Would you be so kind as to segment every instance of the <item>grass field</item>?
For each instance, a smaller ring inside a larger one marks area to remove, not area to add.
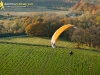
[[[74,46],[76,44],[69,42],[67,42],[61,39],[58,42],[57,40],[57,45],[58,47],[54,49],[50,46],[50,38],[40,38],[36,37],[32,38],[28,37],[21,37],[19,38],[6,38],[0,39],[0,41],[7,42],[14,42],[14,44],[10,43],[9,44],[5,43],[0,43],[0,75],[99,75],[100,73],[100,52],[97,50],[91,48],[79,49],[75,49]],[[75,53],[71,56],[69,54],[69,52],[72,51]],[[23,44],[24,42],[26,44]],[[21,42],[22,44],[20,44]]]

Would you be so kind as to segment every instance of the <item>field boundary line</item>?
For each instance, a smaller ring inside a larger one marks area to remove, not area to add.
[[[14,44],[21,45],[34,46],[41,46],[48,47],[52,47],[50,45],[46,45],[38,44],[34,44],[24,43],[12,42],[8,42],[0,41],[0,43],[5,44]],[[63,47],[59,46],[56,48],[69,48],[67,47]]]

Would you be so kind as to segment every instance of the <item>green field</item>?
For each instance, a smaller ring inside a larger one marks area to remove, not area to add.
[[[75,43],[65,41],[61,39],[60,38],[57,42],[57,45],[58,47],[54,49],[50,46],[50,38],[43,38],[33,37],[35,38],[29,37],[21,37],[19,38],[6,38],[0,39],[0,71],[0,75],[100,75],[100,51],[98,50],[86,47],[81,49],[75,49]],[[69,54],[69,52],[72,51],[75,53],[71,56]],[[9,42],[11,43],[6,43]]]

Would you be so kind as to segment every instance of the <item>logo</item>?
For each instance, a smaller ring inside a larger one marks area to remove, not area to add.
[[[33,3],[22,3],[24,2],[20,3],[16,2],[18,3],[5,3],[1,0],[0,1],[0,10],[5,10],[5,8],[10,7],[19,7],[17,8],[22,7],[33,7]]]
[[[0,0],[0,8],[1,10],[4,9],[4,2],[3,4],[2,0]]]

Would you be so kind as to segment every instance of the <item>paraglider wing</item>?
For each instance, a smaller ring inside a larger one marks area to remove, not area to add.
[[[56,47],[55,43],[60,35],[63,31],[70,27],[74,27],[74,25],[68,24],[66,25],[64,25],[58,29],[56,31],[53,35],[51,40],[51,44],[54,49]]]

